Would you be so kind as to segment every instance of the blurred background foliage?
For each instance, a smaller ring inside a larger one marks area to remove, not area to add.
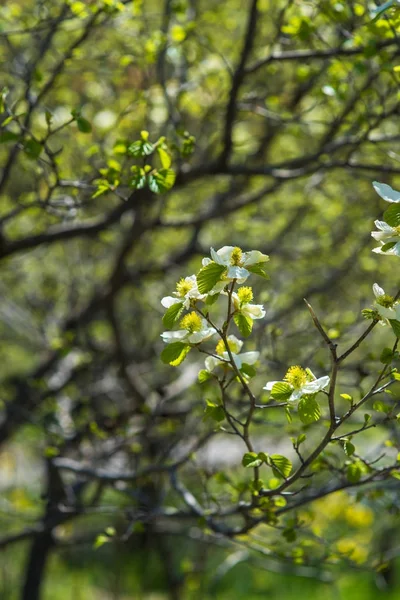
[[[270,254],[270,282],[256,282],[254,290],[268,313],[247,344],[262,351],[260,374],[253,383],[258,393],[267,380],[281,379],[290,364],[307,364],[319,375],[328,372],[328,354],[314,328],[302,298],[310,300],[328,334],[344,351],[365,328],[359,311],[371,304],[374,280],[395,295],[398,284],[394,259],[373,255],[370,231],[384,209],[370,183],[374,179],[399,187],[399,8],[390,8],[374,19],[372,2],[329,0],[151,0],[11,1],[0,6],[0,57],[3,66],[0,137],[0,261],[0,364],[1,414],[0,597],[43,600],[226,598],[375,598],[378,592],[395,599],[399,584],[396,568],[399,522],[398,483],[396,479],[324,497],[234,540],[211,531],[205,520],[190,512],[165,471],[178,457],[187,456],[181,477],[207,510],[217,503],[223,511],[240,503],[245,492],[241,443],[203,419],[205,392],[212,400],[217,391],[196,385],[196,376],[204,361],[197,355],[178,371],[161,364],[161,297],[170,294],[178,280],[197,271],[210,246],[236,245]],[[389,328],[378,328],[351,358],[341,376],[339,392],[362,394],[376,377],[381,349],[391,343]],[[137,184],[144,164],[163,172],[158,158],[134,157],[129,149],[144,130],[153,144],[162,137],[176,177],[173,188],[161,177],[160,195]],[[283,414],[270,410],[255,421],[255,436],[268,448],[290,450],[290,436],[305,430],[311,441],[321,438],[326,426],[324,419],[310,428],[287,424]],[[394,422],[360,435],[358,450],[366,461],[398,452],[399,438]],[[316,472],[326,460],[321,486],[330,480],[339,464],[333,451],[315,466]],[[144,473],[131,480],[108,480],[84,469],[102,469],[108,473]],[[383,411],[367,409],[378,424]],[[396,406],[398,391],[393,386],[390,402]]]

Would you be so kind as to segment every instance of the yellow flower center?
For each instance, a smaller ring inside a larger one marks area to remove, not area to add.
[[[199,315],[193,311],[184,316],[180,322],[181,329],[185,329],[191,333],[201,331],[202,327],[202,321]]]
[[[215,351],[218,356],[223,356],[223,354],[228,351],[227,350],[224,341],[221,339],[218,343],[216,347]],[[228,340],[228,346],[232,353],[237,354],[240,352],[240,347],[238,343],[233,340]]]
[[[178,296],[183,298],[184,297],[185,297],[188,292],[193,288],[194,284],[193,282],[184,278],[182,278],[176,285],[176,291]]]
[[[284,378],[285,382],[286,381],[296,389],[300,388],[304,385],[310,380],[310,376],[305,369],[299,366],[291,366],[288,370]]]
[[[244,287],[240,287],[237,291],[238,296],[241,304],[246,304],[250,303],[253,299],[253,292],[251,287],[247,287],[243,286]]]
[[[391,296],[387,294],[385,294],[380,296],[376,299],[376,303],[384,307],[388,308],[392,306],[394,302],[394,298]]]
[[[400,234],[400,225],[398,226],[397,226],[393,228],[399,236]]]
[[[241,266],[243,259],[243,253],[240,247],[235,247],[232,252],[230,261],[232,266]]]

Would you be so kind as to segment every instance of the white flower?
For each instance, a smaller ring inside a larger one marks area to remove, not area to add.
[[[272,381],[267,383],[263,389],[270,391],[276,383],[283,383],[289,386],[292,391],[291,395],[288,399],[288,401],[294,401],[299,399],[305,395],[315,394],[327,387],[330,380],[329,376],[325,376],[317,379],[309,368],[304,369],[298,365],[290,367],[285,376],[283,381]]]
[[[389,185],[374,181],[373,186],[378,195],[386,201],[392,203],[400,203],[400,192],[396,191]]]
[[[266,262],[270,259],[268,256],[258,251],[243,252],[240,247],[224,246],[216,252],[212,247],[210,251],[212,259],[204,258],[202,262],[204,267],[213,261],[218,264],[227,267],[226,272],[210,293],[219,293],[228,283],[234,279],[240,284],[244,283],[250,274],[246,267]]]
[[[209,338],[216,333],[215,328],[209,327],[206,320],[201,318],[196,312],[192,311],[183,317],[180,322],[181,329],[174,331],[167,331],[162,333],[161,336],[164,342],[168,343],[177,342],[186,342],[192,344],[197,344]]]
[[[373,252],[377,253],[400,256],[400,231],[398,227],[394,228],[389,225],[383,221],[376,220],[375,224],[379,231],[375,231],[371,232],[371,236],[375,239],[381,243],[381,246],[373,249]],[[383,246],[390,243],[395,244],[387,250],[382,250]]]
[[[253,320],[262,318],[266,315],[263,305],[250,304],[253,298],[252,289],[251,287],[242,287],[232,294],[233,303],[236,311]]]
[[[245,364],[253,365],[259,358],[259,352],[255,351],[239,354],[244,343],[233,335],[229,335],[227,339],[229,347],[231,351],[233,360],[235,365],[239,369]],[[222,358],[217,358],[217,356],[208,356],[205,360],[205,368],[210,372],[217,366],[223,364],[229,364],[230,358],[225,346],[223,340],[220,340],[216,348],[216,354]]]
[[[393,297],[385,293],[385,291],[375,282],[372,289],[376,299],[375,304],[375,309],[383,320],[389,319],[392,320],[400,320],[400,301],[395,302]]]
[[[173,294],[173,296],[169,296],[162,298],[161,303],[166,309],[173,305],[178,303],[182,303],[185,309],[189,309],[191,304],[192,300],[200,300],[204,299],[206,295],[199,292],[197,285],[197,280],[195,275],[194,275],[181,279],[176,285],[176,290]]]

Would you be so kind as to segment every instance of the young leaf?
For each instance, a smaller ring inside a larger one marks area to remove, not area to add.
[[[266,273],[265,268],[265,262],[261,263],[258,263],[253,265],[247,266],[246,267],[247,270],[252,273],[262,277],[265,279],[269,279],[269,275]]]
[[[255,452],[249,452],[244,454],[242,461],[242,465],[247,468],[251,468],[258,467],[262,464],[263,461],[261,460]]]
[[[400,338],[400,323],[398,320],[390,319],[389,320],[390,324],[394,333],[397,338]]]
[[[175,180],[175,172],[171,169],[160,169],[162,170],[155,171],[148,176],[148,184],[151,191],[157,194],[163,193],[169,190],[173,187]]]
[[[164,149],[162,147],[158,147],[157,150],[160,160],[163,169],[167,169],[171,166],[171,162],[172,162],[170,154]]]
[[[24,146],[24,150],[27,156],[32,159],[36,159],[40,156],[42,149],[42,144],[37,141],[33,139],[32,139],[25,141],[23,145]]]
[[[400,223],[400,205],[395,203],[390,205],[388,209],[385,211],[383,216],[385,221],[391,226],[393,227],[397,227]]]
[[[146,140],[138,140],[129,145],[128,149],[128,153],[137,158],[151,155],[154,151],[154,145]]]
[[[204,369],[198,373],[198,379],[199,383],[203,383],[209,379],[211,378],[211,373],[208,371]]]
[[[272,468],[275,476],[278,477],[282,477],[286,478],[290,475],[292,468],[292,464],[290,460],[284,456],[275,454],[269,457]]]
[[[305,424],[310,424],[315,422],[319,420],[321,413],[319,405],[314,396],[305,396],[300,399],[298,406],[298,413],[301,421]]]
[[[212,402],[208,400],[206,401],[207,405],[204,411],[205,415],[204,419],[210,418],[215,421],[220,422],[224,420],[225,418],[225,413],[223,407]]]
[[[240,369],[240,371],[249,377],[253,377],[255,376],[257,372],[255,368],[251,365],[249,365],[245,363],[243,363]]]
[[[134,188],[137,189],[142,189],[146,184],[146,174],[143,168],[138,167],[134,165],[131,169],[133,176],[129,183],[129,186]]]
[[[344,394],[340,394],[340,397],[351,403],[353,402],[353,397],[350,395],[346,393],[342,393]]]
[[[350,441],[346,440],[347,441],[344,441],[343,447],[344,451],[347,456],[351,456],[355,451],[355,447]]]
[[[252,329],[253,325],[253,320],[250,318],[240,313],[236,313],[234,316],[234,321],[240,332],[242,336],[247,337],[251,334]]]
[[[288,383],[282,382],[278,382],[273,385],[271,392],[271,397],[279,401],[285,401],[289,399],[292,393],[292,388]]]
[[[214,262],[211,262],[200,270],[197,276],[197,283],[200,294],[207,293],[212,290],[212,289],[221,278],[222,273],[226,270],[224,265],[220,265]]]
[[[76,120],[77,125],[80,132],[85,133],[90,133],[92,130],[92,126],[90,122],[86,119],[82,117],[78,117]]]
[[[384,364],[390,364],[392,361],[394,357],[393,352],[391,349],[386,347],[386,348],[383,349],[380,356],[380,362],[382,362]]]
[[[167,329],[171,329],[181,313],[183,308],[183,304],[181,303],[176,303],[174,304],[168,308],[163,317],[162,321],[164,325]]]
[[[358,461],[351,464],[347,467],[346,476],[350,483],[356,483],[360,480],[364,470],[362,464]]]
[[[164,364],[169,364],[173,366],[177,366],[183,362],[191,348],[191,346],[187,345],[182,342],[174,342],[167,345],[164,349],[161,354],[161,359]]]

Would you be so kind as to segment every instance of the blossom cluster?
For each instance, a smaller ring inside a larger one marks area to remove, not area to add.
[[[182,279],[176,284],[176,288],[172,295],[162,298],[161,303],[167,310],[162,321],[169,328],[161,334],[163,341],[169,345],[162,355],[163,360],[175,366],[182,362],[192,347],[198,345],[219,333],[221,329],[209,319],[208,307],[216,301],[220,295],[229,297],[230,314],[227,319],[232,319],[244,336],[251,332],[254,320],[264,318],[265,312],[263,305],[253,303],[253,289],[242,285],[252,273],[267,277],[263,267],[270,257],[258,251],[243,252],[239,247],[225,246],[216,251],[212,247],[210,251],[211,258],[207,257],[202,260],[202,267],[197,275],[191,275]],[[228,367],[233,363],[240,370],[244,364],[254,365],[259,356],[259,352],[240,353],[243,342],[231,334],[225,341],[221,339],[213,353],[209,353],[205,365],[208,372],[219,366]],[[242,286],[234,291],[235,284]],[[177,324],[178,329],[170,329]]]

